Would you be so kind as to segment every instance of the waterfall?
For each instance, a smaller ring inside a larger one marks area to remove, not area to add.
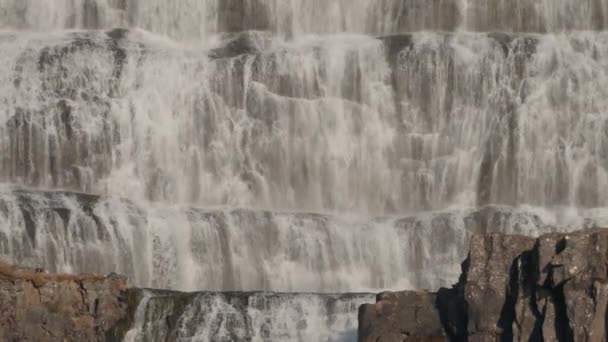
[[[540,231],[554,231],[558,221],[560,230],[573,230],[583,226],[594,227],[608,220],[589,210],[584,218],[559,218],[538,212],[491,206],[475,209],[459,209],[425,213],[414,216],[370,219],[330,215],[237,209],[211,210],[174,207],[143,207],[124,200],[114,200],[73,193],[48,193],[16,191],[3,193],[0,197],[0,253],[21,264],[36,265],[54,272],[76,272],[91,271],[102,273],[118,272],[127,275],[133,285],[150,288],[177,289],[187,291],[201,290],[236,291],[265,290],[299,292],[355,292],[407,288],[436,288],[450,285],[460,274],[459,261],[465,257],[468,241],[473,233],[498,232],[533,235]]]
[[[603,0],[443,0],[428,1],[420,0],[380,0],[376,1],[356,0],[184,0],[177,4],[159,0],[55,0],[51,2],[36,0],[1,0],[0,5],[0,28],[31,30],[98,29],[117,27],[137,27],[180,40],[197,40],[218,32],[233,32],[251,30],[261,30],[273,32],[281,36],[291,37],[309,34],[322,34],[348,32],[380,35],[419,31],[447,31],[462,30],[466,31],[537,32],[561,32],[575,30],[604,30],[608,25],[608,4]]]
[[[252,293],[201,293],[185,295],[145,291],[143,297],[135,315],[134,327],[126,333],[125,342],[148,341],[165,341],[169,336],[178,340],[239,341],[322,341],[353,342],[357,341],[357,321],[352,312],[357,310],[360,305],[374,299],[373,295],[365,294],[333,295]],[[171,316],[175,324],[166,324],[166,314]]]
[[[113,30],[49,35],[9,33],[3,36],[2,92],[0,96],[2,128],[0,178],[23,186],[100,193],[139,200],[201,206],[235,206],[279,210],[319,212],[354,212],[372,215],[397,214],[485,204],[526,204],[537,206],[601,207],[608,205],[608,195],[598,190],[608,185],[607,120],[601,112],[606,90],[602,71],[608,67],[608,34],[587,32],[562,35],[445,34],[421,33],[375,38],[355,36],[312,37],[303,42],[276,42],[261,33],[227,39],[227,45],[210,50],[184,48],[140,32]]]
[[[191,295],[159,291],[145,291],[126,339],[134,341],[168,337],[213,341],[239,340],[352,341],[357,302],[369,301],[369,295],[338,295],[334,294],[448,286],[456,281],[472,233],[500,232],[530,235],[608,225],[608,97],[608,0],[181,0],[0,0],[0,257],[14,263],[61,272],[115,272],[127,275],[133,286],[178,291],[202,291]],[[172,315],[179,324],[169,328],[155,325],[162,316]]]

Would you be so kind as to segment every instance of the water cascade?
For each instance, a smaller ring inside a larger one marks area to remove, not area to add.
[[[278,341],[353,341],[357,306],[373,297],[365,294],[389,289],[436,288],[456,282],[471,234],[492,231],[537,235],[542,232],[608,225],[608,141],[608,0],[182,0],[0,0],[0,257],[11,262],[63,272],[115,272],[127,275],[134,286],[166,290],[203,291],[187,295],[169,291],[145,291],[127,341],[163,340],[168,336],[209,341],[251,340]],[[178,323],[169,329],[157,322],[171,315]]]

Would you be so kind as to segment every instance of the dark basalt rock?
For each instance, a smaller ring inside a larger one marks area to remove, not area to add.
[[[379,294],[376,304],[363,305],[359,312],[359,341],[544,341],[606,341],[606,311],[608,303],[608,229],[595,229],[570,233],[551,233],[536,239],[523,236],[498,234],[476,235],[471,242],[469,256],[462,265],[463,272],[458,283],[451,289],[442,289],[437,293],[414,291]]]

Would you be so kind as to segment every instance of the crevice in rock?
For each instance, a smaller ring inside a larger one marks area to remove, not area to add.
[[[465,301],[460,297],[457,288],[448,289],[446,288],[441,288],[437,293],[435,303],[435,307],[439,314],[440,321],[445,333],[451,342],[464,342],[467,340],[466,335],[466,329],[468,321]]]
[[[529,308],[535,318],[534,326],[528,341],[545,341],[542,328],[545,319],[546,309],[546,305],[542,307],[542,312],[538,305],[539,301],[543,299],[543,289],[538,287],[538,283],[539,275],[537,266],[539,261],[538,250],[538,245],[536,242],[535,247],[532,251],[522,253],[521,257],[522,263],[521,267],[523,276],[521,280],[522,284],[528,289],[530,297]]]
[[[46,322],[43,322],[41,325],[42,330],[51,338],[53,338],[55,337],[51,330],[48,329]]]
[[[81,297],[82,302],[84,306],[84,307],[88,308],[89,305],[88,300],[88,293],[85,287],[83,282],[77,282],[77,283],[79,286],[79,290]]]
[[[565,282],[554,288],[552,292],[553,296],[553,300],[555,307],[555,320],[554,322],[556,335],[558,342],[569,342],[574,341],[574,335],[572,329],[570,325],[570,321],[567,312],[567,304],[565,300],[564,289]]]
[[[543,268],[543,272],[547,272],[548,274],[542,287],[546,289],[550,294],[550,299],[554,305],[555,313],[554,324],[555,336],[558,342],[567,342],[574,341],[574,336],[570,325],[570,321],[567,312],[567,304],[565,300],[564,289],[565,284],[569,281],[569,278],[557,284],[555,283],[554,274],[554,270],[563,267],[563,265],[557,264],[548,264]],[[555,248],[556,254],[559,254],[565,250],[567,241],[564,239],[560,239],[557,243]]]
[[[567,245],[567,241],[564,237],[563,239],[559,240],[556,245],[556,255],[558,255],[566,249]]]
[[[472,240],[468,258],[463,263],[459,282],[451,289],[442,289],[435,293],[434,304],[438,326],[450,341],[465,341],[469,339],[477,341],[555,341],[560,342],[604,340],[608,329],[608,313],[606,307],[607,262],[608,229],[566,233],[550,233],[535,239],[518,236],[502,237],[496,234],[487,234]],[[390,317],[370,317],[365,327],[375,338],[379,333],[373,330],[373,319],[381,321],[387,337],[398,336],[395,328],[405,321],[416,329],[424,325],[410,320],[395,320],[401,313],[410,314],[412,301],[421,300],[417,292],[396,293],[395,298],[408,297],[408,302],[400,303],[393,298],[382,298],[381,305],[390,306],[395,314]],[[431,338],[433,331],[427,331],[422,335]],[[462,321],[472,321],[461,325]]]
[[[501,331],[499,340],[503,342],[513,341],[513,325],[515,321],[515,308],[518,296],[519,296],[519,266],[521,257],[517,257],[512,263],[509,273],[509,281],[506,290],[506,299],[501,311],[499,320],[497,324]]]

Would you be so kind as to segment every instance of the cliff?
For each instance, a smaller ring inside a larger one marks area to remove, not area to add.
[[[462,274],[457,284],[451,289],[442,289],[436,293],[412,291],[378,294],[376,304],[364,304],[359,311],[359,341],[389,342],[396,341],[606,341],[607,309],[608,301],[608,230],[596,229],[567,234],[553,233],[534,238],[499,234],[475,235],[471,241],[469,255],[462,265]]]
[[[80,275],[49,274],[16,267],[0,262],[0,341],[98,341],[113,340],[110,331],[115,324],[125,317],[127,308],[125,293],[127,287],[126,279],[112,275],[105,277],[92,274]]]

